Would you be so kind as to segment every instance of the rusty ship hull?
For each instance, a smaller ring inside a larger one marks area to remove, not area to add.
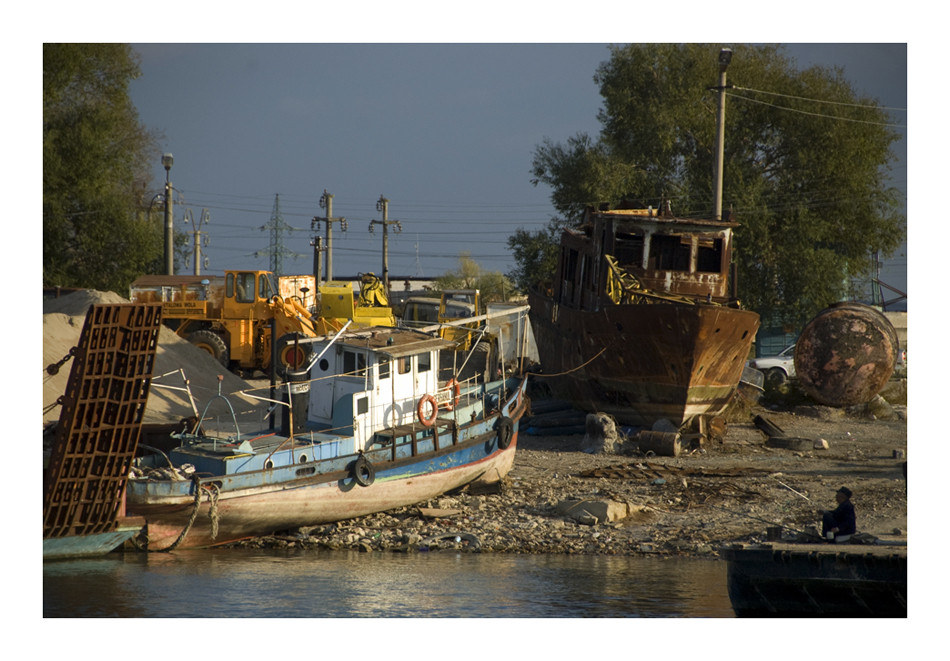
[[[759,323],[758,315],[748,311],[704,305],[691,306],[668,304],[614,306],[595,313],[556,306],[552,300],[535,294],[529,296],[533,326],[545,373],[553,375],[549,380],[553,392],[582,410],[606,412],[625,425],[648,426],[665,417],[678,427],[697,417],[718,415],[731,403]]]
[[[730,277],[733,221],[682,219],[641,209],[590,213],[581,227],[564,230],[561,239],[561,253],[555,280],[549,291],[529,293],[532,325],[546,382],[556,396],[567,399],[582,411],[607,413],[623,424],[647,427],[664,418],[678,427],[721,414],[733,399],[759,325],[759,315],[742,307],[727,286]]]

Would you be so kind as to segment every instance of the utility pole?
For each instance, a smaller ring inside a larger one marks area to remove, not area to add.
[[[332,280],[332,224],[338,221],[341,225],[341,229],[345,232],[347,228],[347,223],[346,219],[342,217],[338,218],[333,217],[332,207],[333,201],[333,195],[329,194],[325,189],[323,194],[320,199],[320,207],[326,209],[327,213],[326,217],[314,217],[312,220],[312,227],[319,231],[319,222],[326,222],[326,250],[327,254],[326,265],[326,276],[325,280],[328,282]]]
[[[732,58],[732,49],[724,48],[720,51],[718,59],[720,74],[719,86],[715,89],[719,91],[717,130],[717,151],[714,172],[715,189],[714,194],[714,216],[717,221],[722,219],[722,198],[724,151],[724,134],[725,112],[726,70]]]
[[[173,218],[173,187],[170,178],[170,170],[173,164],[173,156],[170,152],[162,155],[162,163],[166,171],[165,196],[165,226],[164,255],[167,275],[174,275],[174,241]]]
[[[311,238],[310,245],[314,248],[313,253],[313,274],[318,285],[320,281],[322,269],[322,253],[324,249],[322,246],[322,237],[316,235]],[[311,221],[311,229],[313,229],[314,221]]]
[[[388,260],[388,233],[389,225],[395,225],[395,231],[400,233],[402,229],[400,221],[396,220],[390,221],[388,218],[388,210],[389,200],[380,195],[379,199],[376,206],[377,210],[382,212],[383,220],[370,220],[369,232],[374,234],[374,224],[381,224],[383,227],[383,252],[382,271],[384,288],[388,297],[390,294],[389,277]]]
[[[204,235],[204,245],[207,246],[209,242],[207,233],[200,230],[200,227],[210,221],[210,215],[208,209],[203,208],[199,221],[195,223],[190,209],[186,209],[184,220],[185,224],[191,222],[194,227],[193,233],[194,241],[194,264],[193,269],[196,276],[201,274],[201,257],[202,235]]]
[[[872,252],[872,266],[874,274],[871,285],[872,305],[881,305],[883,310],[885,308],[883,292],[880,279],[881,273],[881,265],[879,251]]]

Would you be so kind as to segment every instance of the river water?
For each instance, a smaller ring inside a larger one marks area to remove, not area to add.
[[[460,618],[599,618],[670,617],[721,618],[734,616],[726,590],[726,562],[710,559],[645,557],[479,554],[444,551],[425,553],[364,553],[345,551],[293,551],[220,549],[176,551],[168,554],[114,553],[100,558],[55,561],[43,563],[43,615],[49,618],[174,618]]]

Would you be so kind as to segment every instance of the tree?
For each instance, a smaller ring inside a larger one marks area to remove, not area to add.
[[[812,67],[799,72],[778,46],[736,46],[728,72],[731,85],[725,127],[724,206],[741,225],[736,231],[740,297],[765,318],[800,324],[845,293],[847,278],[867,273],[870,253],[891,254],[899,245],[907,230],[897,191],[886,184],[887,169],[894,157],[890,148],[898,136],[885,109],[871,99],[858,96],[839,69]],[[709,89],[718,82],[717,45],[648,44],[611,48],[611,58],[599,66],[594,77],[604,102],[598,116],[602,129],[597,142],[580,133],[563,146],[546,140],[534,151],[532,183],[550,185],[552,202],[568,221],[576,222],[587,205],[632,200],[657,207],[669,199],[677,216],[712,216],[717,94]],[[509,239],[519,265],[515,274],[531,273],[530,255],[539,255],[538,236],[523,233]]]
[[[449,271],[434,279],[434,290],[441,291],[452,289],[479,289],[482,306],[489,303],[507,301],[515,288],[511,281],[499,272],[483,272],[480,266],[471,258],[470,253],[462,252],[459,258],[459,267],[454,271]]]
[[[140,75],[137,56],[129,46],[120,44],[44,44],[43,57],[43,286],[83,287],[115,291],[127,296],[129,283],[141,273],[156,272],[162,263],[163,239],[161,213],[148,213],[150,198],[146,199],[149,179],[148,160],[157,151],[155,138],[142,127],[128,94],[128,83]]]
[[[508,246],[512,251],[516,267],[508,275],[518,288],[525,292],[534,288],[545,290],[549,288],[557,267],[559,235],[566,223],[558,218],[552,218],[547,227],[534,233],[520,228],[508,238]]]

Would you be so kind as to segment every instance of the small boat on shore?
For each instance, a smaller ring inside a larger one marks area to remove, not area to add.
[[[486,381],[478,377],[461,381],[440,378],[440,354],[455,353],[456,344],[415,330],[377,327],[310,340],[311,369],[291,375],[284,386],[286,410],[281,429],[240,430],[235,416],[229,430],[207,431],[208,407],[195,426],[176,436],[179,444],[168,452],[154,452],[139,458],[127,492],[128,511],[145,519],[148,550],[209,546],[278,531],[344,520],[417,503],[468,485],[489,485],[500,482],[510,470],[516,451],[520,419],[528,407],[525,376]],[[228,398],[219,394],[213,401],[229,410]]]
[[[664,417],[679,428],[721,414],[733,399],[759,324],[758,314],[741,308],[734,290],[729,290],[734,222],[674,217],[668,210],[660,215],[653,209],[624,209],[589,212],[581,226],[564,230],[561,237],[559,265],[550,290],[529,292],[530,314],[542,367],[554,396],[571,401],[581,411],[607,413],[623,424],[648,427]]]
[[[724,549],[723,556],[728,563],[727,577],[729,598],[738,617],[907,617],[907,546],[840,544],[775,544],[745,545]]]

